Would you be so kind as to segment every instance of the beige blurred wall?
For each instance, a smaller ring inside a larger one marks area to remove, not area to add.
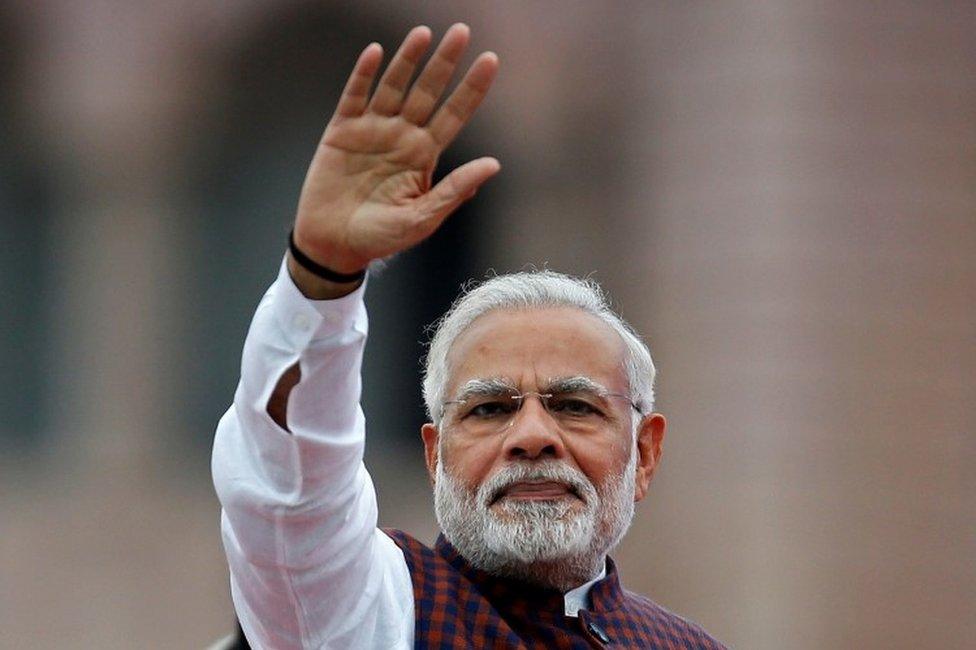
[[[671,419],[664,464],[619,554],[627,585],[690,617],[738,648],[965,648],[976,635],[976,508],[973,504],[976,287],[976,57],[971,3],[602,3],[463,3],[447,8],[372,1],[349,10],[373,11],[392,24],[471,22],[478,46],[499,52],[503,74],[475,122],[504,164],[504,191],[495,196],[492,260],[502,270],[530,262],[580,274],[596,271],[626,315],[647,335],[661,370],[659,406]],[[22,85],[40,140],[76,181],[78,204],[59,206],[53,227],[58,286],[52,296],[55,412],[52,451],[36,461],[7,457],[0,464],[0,647],[173,647],[201,647],[230,628],[232,617],[217,527],[217,505],[205,475],[184,473],[168,438],[165,365],[174,325],[187,317],[184,297],[165,290],[188,242],[172,217],[180,208],[165,191],[184,142],[183,126],[216,89],[207,61],[235,48],[254,25],[275,18],[282,2],[100,3],[13,3],[30,41],[31,76]],[[410,463],[371,447],[370,460],[385,521],[429,536],[435,530],[419,453]]]

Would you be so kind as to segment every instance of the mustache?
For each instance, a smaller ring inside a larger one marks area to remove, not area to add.
[[[515,484],[523,482],[557,482],[566,485],[573,494],[587,504],[597,496],[595,488],[583,473],[556,460],[508,465],[487,480],[479,487],[477,496],[478,502],[487,507],[494,503]]]

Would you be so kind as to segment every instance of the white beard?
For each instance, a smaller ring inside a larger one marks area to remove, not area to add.
[[[611,475],[597,488],[580,471],[554,460],[525,462],[509,465],[476,488],[466,486],[444,469],[443,463],[438,463],[434,491],[435,511],[438,522],[446,538],[472,566],[492,574],[519,579],[545,587],[565,591],[596,577],[603,568],[606,554],[618,543],[630,525],[634,512],[636,449],[632,452],[624,473]],[[542,500],[522,500],[502,499],[491,505],[499,493],[507,487],[519,481],[556,481],[568,485],[579,498],[562,498]]]

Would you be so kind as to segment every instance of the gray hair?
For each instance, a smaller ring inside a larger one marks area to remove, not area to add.
[[[449,376],[448,355],[457,337],[479,317],[493,310],[568,307],[593,315],[605,323],[620,336],[626,347],[625,369],[628,375],[630,396],[643,414],[653,411],[655,368],[649,349],[632,327],[611,310],[609,300],[600,286],[594,280],[577,278],[547,270],[509,274],[493,277],[474,287],[466,289],[442,318],[436,324],[427,355],[423,384],[424,399],[431,421],[439,425]]]

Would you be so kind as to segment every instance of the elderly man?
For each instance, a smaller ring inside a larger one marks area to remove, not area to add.
[[[286,260],[255,314],[244,348],[241,380],[232,405],[218,426],[214,447],[213,478],[223,507],[222,530],[230,567],[233,598],[243,630],[253,646],[263,648],[588,648],[592,647],[721,648],[699,627],[622,588],[609,552],[623,536],[660,460],[666,420],[652,409],[654,368],[647,347],[609,307],[596,285],[548,271],[495,277],[461,297],[438,325],[427,358],[424,393],[431,420],[421,431],[441,535],[432,549],[400,531],[378,531],[375,493],[362,461],[365,423],[359,405],[359,370],[368,325],[362,299],[367,264],[412,246],[434,232],[446,217],[501,168],[494,158],[472,160],[430,186],[438,156],[468,121],[490,87],[499,65],[494,53],[481,53],[443,105],[437,105],[470,38],[467,26],[452,25],[414,83],[409,83],[432,38],[429,29],[417,26],[408,35],[370,94],[383,54],[375,43],[361,53],[307,173]]]

